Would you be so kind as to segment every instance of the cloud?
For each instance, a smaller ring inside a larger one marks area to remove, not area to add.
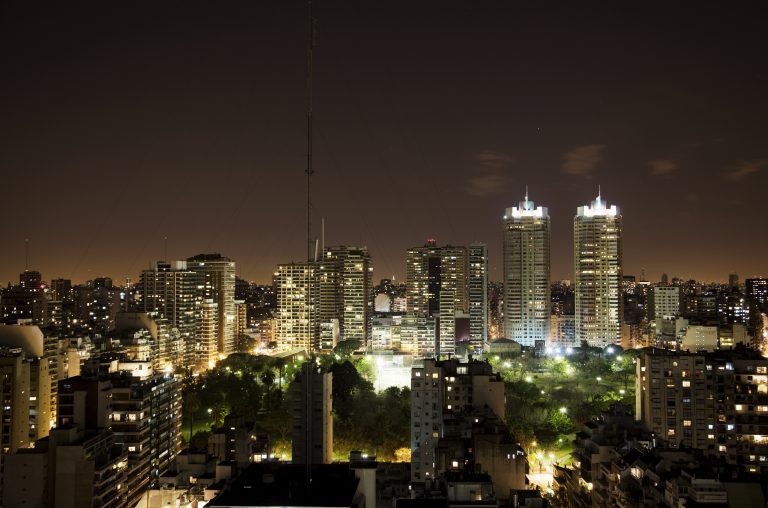
[[[486,196],[498,193],[504,192],[509,184],[508,170],[513,160],[511,156],[505,153],[488,150],[484,150],[475,155],[476,165],[474,169],[474,173],[467,182],[466,191],[473,196]]]
[[[468,185],[467,192],[472,195],[477,196],[486,196],[504,191],[508,182],[508,178],[502,175],[496,174],[487,174],[470,178]]]
[[[747,161],[743,161],[737,166],[731,169],[726,175],[730,180],[737,182],[754,173],[760,172],[763,168],[768,167],[768,159],[756,159],[758,160]]]
[[[603,158],[603,151],[606,145],[601,144],[587,145],[577,147],[563,155],[562,172],[569,174],[579,176],[586,178],[591,178],[595,170],[597,165]]]
[[[486,167],[499,169],[508,165],[512,162],[512,157],[502,152],[487,150],[483,150],[476,155],[475,158],[480,164]]]
[[[668,176],[678,168],[678,164],[670,160],[664,159],[656,159],[648,162],[648,164],[651,168],[651,174],[658,176]]]

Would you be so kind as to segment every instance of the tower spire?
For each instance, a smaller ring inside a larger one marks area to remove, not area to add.
[[[528,202],[529,198],[528,185],[526,185],[525,188],[525,199],[526,203]]]

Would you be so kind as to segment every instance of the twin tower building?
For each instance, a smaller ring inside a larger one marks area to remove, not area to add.
[[[621,338],[622,308],[621,284],[622,280],[622,218],[616,205],[609,206],[599,194],[590,205],[578,207],[573,223],[574,245],[574,291],[575,295],[574,344],[578,345],[585,341],[591,346],[603,347],[619,343]],[[525,199],[516,207],[507,208],[504,218],[503,267],[504,275],[504,332],[507,337],[527,346],[551,343],[551,295],[550,282],[551,236],[550,219],[547,208],[535,205],[526,192]]]

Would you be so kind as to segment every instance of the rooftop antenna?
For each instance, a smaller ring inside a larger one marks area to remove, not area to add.
[[[325,248],[325,222],[323,217],[321,220],[321,256],[325,257],[324,256]]]
[[[529,199],[528,186],[527,184],[525,187],[525,199],[526,203],[527,203]]]
[[[598,193],[597,200],[600,201],[601,199],[601,186],[599,183],[598,188]]]
[[[168,249],[167,251],[168,245],[168,235],[164,236],[164,256],[163,260],[166,262],[168,262],[168,253],[167,255]]]
[[[28,264],[29,258],[29,240],[27,237],[25,240],[25,271],[29,271],[29,262]]]
[[[307,151],[306,169],[305,171],[307,178],[307,260],[312,261],[313,242],[312,237],[311,206],[311,177],[314,172],[313,167],[313,63],[315,40],[315,20],[313,14],[313,0],[308,0],[309,18],[307,52]]]

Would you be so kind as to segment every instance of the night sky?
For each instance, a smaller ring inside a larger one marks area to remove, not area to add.
[[[552,279],[572,278],[572,222],[576,207],[594,199],[601,184],[604,199],[622,208],[625,272],[657,281],[661,275],[724,281],[733,270],[743,278],[767,273],[766,194],[768,179],[768,17],[765,3],[665,3],[589,2],[382,1],[316,0],[315,231],[326,217],[326,244],[368,245],[378,278],[405,275],[405,249],[435,237],[440,244],[489,243],[492,280],[501,280],[501,218],[506,207],[516,205],[529,185],[531,199],[549,208],[552,222]],[[40,270],[46,280],[63,276],[79,282],[98,276],[136,279],[140,270],[164,255],[166,234],[168,258],[177,259],[203,252],[220,252],[236,260],[240,277],[268,283],[276,264],[305,258],[305,128],[306,2],[291,0],[154,2],[3,2],[0,8],[0,176],[1,222],[0,281],[16,280],[25,263],[24,239],[30,239],[30,268]]]

